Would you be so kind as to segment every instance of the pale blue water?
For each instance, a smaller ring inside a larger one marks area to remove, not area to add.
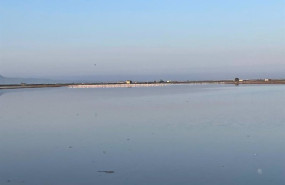
[[[285,185],[285,85],[260,86],[200,85],[177,86],[146,88],[90,89],[76,89],[60,88],[0,91],[0,184],[59,185],[190,185]],[[107,170],[115,173],[107,173],[97,172]]]

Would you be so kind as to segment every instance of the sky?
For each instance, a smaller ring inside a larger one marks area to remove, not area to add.
[[[285,0],[153,0],[37,0],[0,0],[0,75],[12,77],[29,77],[58,78],[105,76],[148,76],[168,78],[182,77],[191,80],[203,78],[233,78],[237,76],[243,78],[285,78]]]

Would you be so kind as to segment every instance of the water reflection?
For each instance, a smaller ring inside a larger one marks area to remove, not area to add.
[[[69,89],[65,88],[17,91],[12,91],[1,97],[0,112],[0,184],[27,184],[31,185],[44,184],[64,185],[81,184],[110,184],[123,185],[134,184],[138,185],[199,184],[203,185],[250,184],[266,184],[283,185],[285,181],[284,172],[285,152],[284,143],[285,95],[283,86],[181,86],[177,87],[154,88],[102,89]]]

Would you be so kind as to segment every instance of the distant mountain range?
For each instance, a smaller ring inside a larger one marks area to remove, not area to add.
[[[58,82],[54,80],[44,79],[28,78],[11,78],[5,77],[1,75],[0,76],[0,85],[3,84],[3,85],[12,84],[19,84],[23,83],[32,84],[43,84],[56,83]]]

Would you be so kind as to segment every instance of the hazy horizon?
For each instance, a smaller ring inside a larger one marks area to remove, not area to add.
[[[237,77],[244,80],[265,79],[267,78],[272,79],[285,79],[282,73],[270,75],[264,73],[258,74],[244,74],[234,75],[230,73],[218,74],[214,73],[204,74],[199,74],[195,73],[197,74],[177,75],[165,74],[137,75],[120,75],[122,74],[116,75],[117,74],[109,75],[103,75],[69,76],[34,76],[22,77],[16,76],[10,77],[4,76],[5,85],[10,82],[14,84],[15,82],[19,83],[23,82],[28,83],[68,83],[70,82],[79,83],[102,82],[116,82],[128,80],[136,81],[140,82],[145,81],[157,81],[161,80],[168,81],[166,80],[175,81],[192,81],[215,80],[232,80]],[[0,79],[0,84],[4,81]],[[10,81],[13,80],[15,81]]]
[[[69,79],[75,77],[81,78],[106,76],[106,80],[115,76],[122,76],[138,78],[144,77],[165,78],[172,78],[192,80],[207,79],[230,79],[236,76],[243,78],[284,78],[285,40],[285,4],[284,0],[268,1],[264,0],[238,1],[219,0],[191,1],[182,0],[178,1],[133,1],[129,0],[117,1],[113,0],[105,1],[73,0],[63,1],[27,1],[12,0],[0,2],[1,15],[0,20],[0,74],[7,77],[40,78],[64,78]]]

